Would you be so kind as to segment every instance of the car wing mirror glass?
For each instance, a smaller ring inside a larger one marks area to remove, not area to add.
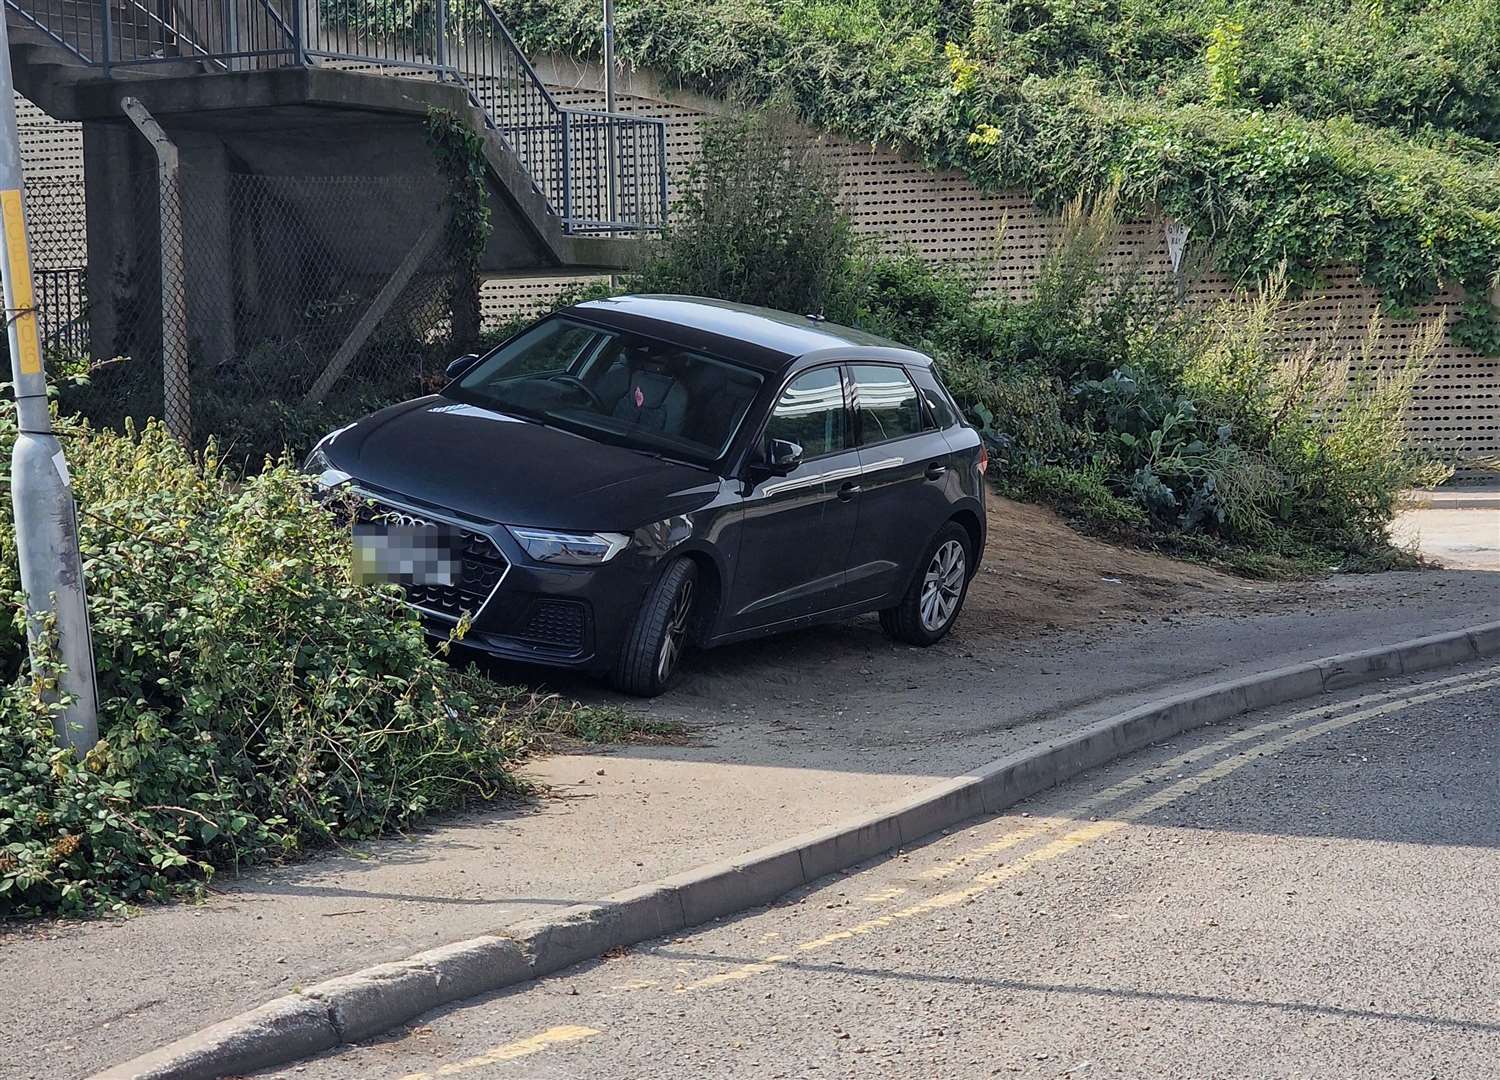
[[[445,373],[448,379],[452,380],[458,378],[468,370],[480,359],[479,354],[469,353],[450,361],[445,368]]]

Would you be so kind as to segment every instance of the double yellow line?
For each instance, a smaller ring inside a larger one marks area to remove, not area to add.
[[[1151,795],[1119,810],[1108,819],[1085,823],[997,868],[975,876],[968,886],[943,892],[897,910],[797,944],[790,949],[682,986],[679,992],[707,989],[747,979],[771,970],[803,954],[875,932],[900,922],[963,904],[1032,869],[1113,832],[1262,758],[1363,720],[1388,715],[1419,704],[1500,685],[1500,666],[1480,672],[1448,677],[1417,688],[1408,687],[1302,711],[1232,733],[1153,767],[1147,771],[1171,773],[1240,748],[1241,753],[1223,759],[1191,776],[1157,788]],[[921,879],[941,880],[966,866],[1059,830],[1148,786],[1155,786],[1147,776],[1136,774],[1071,805],[1067,817],[1040,819],[995,841],[974,848],[917,876]],[[1282,735],[1266,738],[1280,729]]]

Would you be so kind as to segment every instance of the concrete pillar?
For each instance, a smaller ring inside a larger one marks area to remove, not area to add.
[[[124,117],[117,121],[92,121],[83,123],[87,253],[87,287],[91,355],[95,361],[137,353],[157,356],[160,344],[157,208],[154,153]]]
[[[236,286],[233,216],[229,175],[232,161],[222,140],[212,133],[193,131],[172,132],[182,156],[183,221],[186,232],[184,254],[188,301],[189,335],[195,359],[214,365],[233,358],[239,344],[235,302]]]

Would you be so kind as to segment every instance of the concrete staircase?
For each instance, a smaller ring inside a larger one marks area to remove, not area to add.
[[[485,143],[495,207],[515,225],[496,232],[528,241],[508,251],[492,250],[482,269],[498,272],[565,267],[620,269],[632,263],[637,245],[614,238],[661,227],[665,201],[665,142],[659,120],[565,110],[552,97],[484,0],[435,0],[442,6],[478,3],[483,32],[468,26],[459,40],[447,35],[385,40],[341,36],[343,30],[318,23],[317,7],[300,0],[151,0],[4,0],[16,88],[51,116],[83,122],[87,147],[90,125],[124,125],[119,99],[127,94],[140,99],[165,128],[220,129],[230,154],[253,131],[262,145],[277,133],[320,132],[331,141],[312,151],[314,157],[372,159],[379,172],[426,170],[430,163],[372,153],[352,143],[345,121],[372,132],[386,121],[407,136],[436,107],[468,116]]]
[[[17,89],[48,114],[83,126],[86,257],[79,297],[87,297],[88,352],[97,357],[155,355],[163,350],[162,304],[140,301],[138,285],[162,280],[161,206],[156,186],[160,168],[153,147],[125,114],[123,98],[139,100],[178,150],[182,295],[195,355],[217,363],[235,361],[261,341],[300,340],[341,318],[309,311],[363,311],[396,278],[427,260],[447,187],[428,140],[433,109],[462,116],[481,137],[489,199],[490,237],[477,263],[480,274],[494,277],[629,269],[638,258],[639,244],[598,230],[570,228],[547,197],[546,182],[556,174],[531,171],[528,150],[553,170],[562,159],[554,125],[531,147],[521,142],[527,127],[499,128],[471,85],[417,71],[414,78],[347,69],[338,58],[298,63],[295,49],[250,58],[224,49],[180,58],[167,51],[180,46],[156,21],[157,42],[147,39],[152,25],[118,23],[131,9],[121,0],[110,0],[110,56],[123,60],[104,67],[103,37],[86,13],[103,9],[74,0],[14,0],[21,4],[47,4],[45,27],[7,2],[7,26]],[[392,181],[390,185],[341,186],[341,180]],[[254,203],[235,192],[257,191]]]

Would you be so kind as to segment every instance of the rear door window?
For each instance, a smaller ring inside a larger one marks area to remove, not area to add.
[[[924,417],[917,390],[902,367],[891,365],[857,364],[850,366],[853,397],[859,445],[864,446],[918,434],[925,428]]]

